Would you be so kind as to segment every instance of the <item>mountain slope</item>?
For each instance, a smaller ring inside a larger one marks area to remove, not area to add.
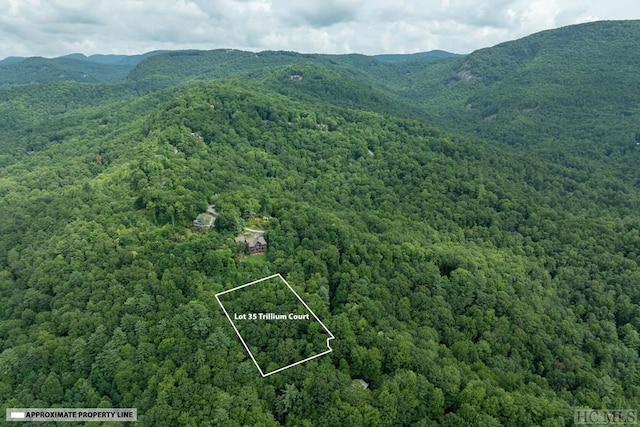
[[[394,114],[410,117],[428,117],[424,112],[408,104],[390,89],[398,74],[393,64],[387,64],[362,55],[328,55],[302,54],[291,52],[270,51],[255,53],[232,50],[216,50],[212,51],[177,51],[155,56],[140,63],[128,76],[127,83],[142,93],[179,85],[190,81],[231,80],[241,84],[265,85],[284,94],[334,105]]]
[[[101,82],[114,82],[123,80],[129,71],[131,67],[122,65],[108,65],[66,57],[50,59],[34,57],[5,65],[0,65],[0,85],[10,85],[56,81],[73,81],[94,83]]]
[[[302,64],[312,64],[319,67],[328,67],[334,72],[342,73],[351,78],[359,80],[363,84],[370,85],[392,96],[390,88],[402,83],[406,72],[425,63],[438,62],[446,58],[434,58],[430,55],[406,61],[382,61],[372,57],[358,54],[340,55],[306,54],[282,51],[247,52],[230,49],[219,49],[210,51],[177,51],[155,56],[140,63],[129,75],[127,80],[146,90],[175,86],[190,80],[220,79],[225,78],[260,79],[260,74],[274,67],[296,66]]]
[[[573,406],[637,407],[640,397],[631,379],[639,373],[638,298],[637,206],[640,200],[637,189],[594,172],[593,180],[601,186],[577,195],[572,179],[547,162],[479,140],[452,135],[419,122],[295,99],[259,87],[217,82],[201,83],[90,109],[73,109],[31,127],[31,137],[49,135],[53,129],[65,130],[58,139],[0,169],[0,267],[0,348],[0,399],[10,407],[41,405],[138,407],[141,425],[175,425],[188,419],[191,423],[344,425],[345,418],[356,424],[406,425],[422,421],[448,425],[470,420],[477,425],[549,424],[571,417]],[[213,293],[277,272],[289,279],[337,337],[332,355],[267,379],[260,378],[214,300]],[[248,262],[232,239],[241,224],[266,216],[272,218],[267,232],[268,256],[260,263]],[[191,223],[213,197],[225,222],[209,233],[193,233]],[[355,378],[369,382],[369,390],[354,389]],[[285,396],[297,403],[283,408]]]
[[[380,61],[389,62],[402,62],[420,60],[427,60],[425,61],[461,56],[461,55],[449,52],[438,50],[431,50],[433,51],[415,53],[411,54],[384,54],[374,55],[373,57]]]
[[[604,152],[623,154],[634,148],[639,129],[636,124],[640,114],[635,101],[640,95],[640,77],[634,71],[640,64],[640,55],[635,47],[640,41],[640,21],[613,21],[584,24],[544,32],[476,52],[446,64],[435,64],[410,82],[406,95],[416,94],[413,99],[440,116],[443,124],[466,130],[511,144],[535,144],[546,141],[555,144],[558,139],[587,139],[597,136],[597,146]]]
[[[92,55],[88,57],[82,54],[72,54],[55,58],[45,58],[39,57],[21,58],[11,57],[0,61],[0,86],[36,83],[42,83],[66,81],[73,81],[87,83],[112,83],[124,81],[129,72],[141,61],[149,57],[162,53],[162,50],[138,55]]]
[[[59,58],[66,58],[108,65],[128,65],[132,67],[141,61],[148,57],[164,53],[167,51],[153,51],[137,55],[118,55],[112,54],[108,55],[96,54],[88,56],[78,53],[63,56]]]
[[[26,58],[22,57],[10,56],[0,60],[0,65],[7,65],[20,62]]]

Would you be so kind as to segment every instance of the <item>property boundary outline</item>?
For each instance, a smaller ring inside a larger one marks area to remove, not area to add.
[[[270,276],[247,283],[225,291],[220,292],[215,294],[215,297],[225,314],[246,350],[262,377],[266,377],[314,359],[329,353],[333,351],[330,345],[330,341],[336,338],[321,320],[317,316],[285,279],[278,273],[277,273]],[[219,296],[271,279],[277,277],[281,279],[289,289],[319,323],[329,335],[326,341],[327,350],[304,359],[269,372],[265,373],[261,368],[240,333],[220,299]]]

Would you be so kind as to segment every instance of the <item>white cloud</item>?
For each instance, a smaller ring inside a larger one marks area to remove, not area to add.
[[[359,12],[365,3],[359,0],[308,0],[295,2],[288,0],[273,0],[272,4],[275,18],[280,18],[283,22],[295,26],[308,26],[314,28],[326,28],[340,23],[351,22],[355,21]]]
[[[0,58],[11,55],[27,56],[31,55],[54,56],[80,51],[84,53],[138,53],[154,49],[210,49],[226,47],[255,50],[278,49],[311,52],[341,53],[358,52],[367,54],[387,52],[403,53],[440,49],[463,53],[542,30],[597,19],[630,19],[640,17],[640,4],[633,0],[606,2],[599,0],[295,0],[113,0],[109,2],[96,2],[92,0],[0,0]]]

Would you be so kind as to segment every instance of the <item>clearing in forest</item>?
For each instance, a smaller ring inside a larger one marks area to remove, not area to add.
[[[214,295],[263,378],[331,352],[330,341],[335,338],[324,324],[279,273]]]

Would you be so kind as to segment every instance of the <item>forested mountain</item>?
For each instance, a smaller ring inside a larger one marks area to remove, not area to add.
[[[438,50],[434,50],[427,52],[422,52],[411,54],[384,54],[374,55],[374,59],[375,58],[382,61],[391,62],[402,62],[420,60],[435,60],[445,58],[456,57],[460,55],[449,52]]]
[[[640,59],[636,47],[640,41],[640,21],[612,21],[585,24],[538,33],[519,40],[480,50],[454,61],[426,64],[422,72],[407,74],[406,91],[397,93],[422,104],[443,125],[467,131],[512,145],[538,145],[570,147],[574,150],[590,151],[590,156],[601,158],[615,154],[618,159],[629,153],[640,140],[640,113],[636,101],[640,96],[640,75],[632,71],[640,67]]]
[[[3,407],[136,407],[140,426],[255,425],[320,426],[571,426],[574,407],[640,409],[640,182],[636,171],[639,159],[635,137],[638,53],[631,47],[640,37],[638,22],[602,22],[554,30],[459,57],[388,62],[360,55],[328,56],[278,52],[169,52],[146,58],[118,83],[50,82],[0,88],[0,401]],[[274,273],[281,273],[333,333],[332,353],[265,378],[259,375],[213,295]],[[248,256],[234,239],[245,225],[266,229],[267,256]],[[212,203],[220,213],[215,228],[198,233],[191,222]]]
[[[30,57],[10,57],[0,60],[0,85],[10,85],[59,81],[98,82],[120,82],[126,79],[140,83],[145,82],[148,88],[155,89],[176,85],[191,79],[205,79],[229,77],[258,69],[263,70],[273,66],[296,64],[302,62],[326,65],[353,73],[364,72],[361,76],[372,77],[366,72],[381,69],[387,70],[386,78],[395,78],[397,73],[393,67],[384,67],[384,63],[411,62],[431,62],[460,55],[442,51],[434,51],[411,54],[377,55],[373,56],[353,55],[304,54],[282,51],[246,52],[233,49],[220,49],[211,51],[154,51],[139,55],[87,55],[76,53],[54,58]],[[155,56],[160,58],[149,59]]]
[[[117,65],[129,65],[132,67],[136,65],[141,61],[149,57],[167,52],[168,51],[153,51],[144,54],[134,55],[122,55],[110,54],[106,55],[100,54],[96,54],[88,56],[80,53],[66,55],[60,58],[66,58],[102,64]]]
[[[162,53],[162,51],[155,51],[140,55],[96,55],[86,56],[82,54],[72,54],[56,58],[29,57],[31,58],[10,57],[0,61],[0,86],[11,85],[19,85],[37,83],[74,81],[88,83],[122,82],[130,72],[138,63],[146,58]]]
[[[8,65],[10,64],[19,62],[25,59],[26,58],[22,57],[10,56],[0,60],[0,65]]]
[[[127,65],[115,65],[98,63],[66,57],[50,59],[37,57],[23,59],[18,62],[11,62],[6,65],[0,65],[0,82],[5,85],[11,85],[31,83],[40,83],[54,81],[73,81],[94,83],[101,82],[114,82],[122,80],[129,72],[131,67]]]
[[[359,79],[365,84],[386,88],[386,81],[396,81],[401,68],[387,61],[382,61],[370,56],[356,54],[344,55],[304,54],[295,52],[281,51],[248,52],[231,49],[219,49],[210,51],[177,51],[155,56],[138,64],[127,77],[127,81],[132,82],[148,90],[174,86],[182,82],[226,78],[242,80],[259,80],[274,67],[309,65],[330,68],[333,73],[340,73],[346,76]],[[417,62],[437,62],[435,59],[423,59]]]

